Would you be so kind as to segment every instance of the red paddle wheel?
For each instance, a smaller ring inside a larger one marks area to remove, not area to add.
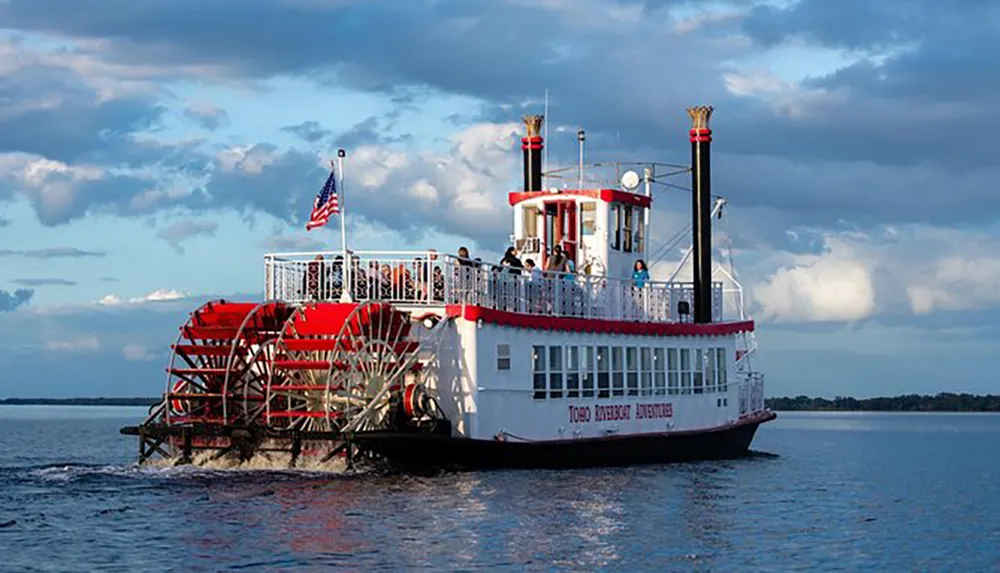
[[[262,404],[264,383],[269,371],[267,353],[262,350],[269,347],[268,341],[277,337],[291,310],[282,303],[237,303],[220,300],[208,302],[191,314],[187,323],[181,329],[169,364],[164,422],[169,425],[188,424],[226,425],[247,423],[253,403]]]
[[[422,345],[421,339],[410,316],[386,303],[371,302],[358,306],[346,320],[338,336],[339,342],[330,374],[331,387],[336,389],[338,399],[335,404],[344,423],[341,430],[354,431],[383,427],[389,412],[390,399],[403,395],[403,389],[412,386],[425,363],[421,361],[421,350],[425,350],[424,354],[431,354],[435,349],[432,344]]]
[[[407,373],[418,371],[421,365],[418,359],[419,341],[411,338],[411,317],[386,303],[368,302],[360,304],[318,304],[304,307],[290,318],[275,346],[275,359],[267,395],[267,425],[276,428],[326,432],[359,429],[379,422],[391,392],[401,390]]]
[[[294,308],[279,302],[267,302],[259,305],[247,315],[232,346],[223,387],[223,409],[225,418],[235,424],[255,424],[261,420],[260,414],[264,411],[264,402],[267,384],[272,368],[274,343],[279,336],[286,322],[294,312]]]
[[[328,403],[330,392],[328,377],[334,351],[337,345],[337,336],[346,319],[357,305],[348,303],[320,303],[302,306],[288,319],[274,345],[274,359],[265,394],[265,424],[269,427],[281,430],[295,430],[329,432],[338,429],[330,420],[335,415]]]

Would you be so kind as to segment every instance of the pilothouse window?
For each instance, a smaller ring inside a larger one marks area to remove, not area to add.
[[[623,215],[622,248],[623,252],[632,252],[633,226],[634,221],[632,207],[625,205],[619,205],[620,211]]]
[[[623,222],[621,205],[616,203],[611,203],[611,214],[614,231],[612,238],[612,243],[611,248],[614,250],[620,250],[621,248]]]
[[[643,222],[644,220],[644,211],[642,207],[636,206],[634,209],[634,217],[635,225],[633,247],[633,252],[642,254],[644,245],[643,244],[644,238],[643,234],[644,226]]]
[[[597,204],[593,202],[585,202],[580,204],[581,212],[581,232],[583,236],[590,236],[596,234],[597,220]]]

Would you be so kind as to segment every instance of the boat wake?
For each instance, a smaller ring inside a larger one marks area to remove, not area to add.
[[[151,460],[145,464],[109,465],[96,465],[67,463],[25,468],[19,468],[23,477],[50,483],[87,481],[96,478],[138,479],[142,480],[229,479],[239,476],[256,479],[300,479],[304,477],[337,476],[354,476],[366,473],[363,468],[356,468],[348,473],[344,459],[336,459],[324,462],[301,460],[296,468],[289,468],[287,459],[258,455],[245,462],[227,459],[211,459],[211,455],[195,456],[191,464],[175,465],[173,460]]]

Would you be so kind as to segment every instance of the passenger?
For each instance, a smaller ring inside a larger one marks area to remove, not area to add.
[[[322,255],[316,255],[313,261],[309,262],[307,266],[306,277],[306,297],[313,300],[323,299],[327,296],[326,289],[326,280],[323,261],[324,259]]]
[[[441,267],[435,266],[432,273],[433,279],[433,298],[437,301],[444,301],[445,295],[445,278]]]
[[[499,264],[502,266],[508,266],[511,274],[516,275],[520,275],[523,268],[523,263],[516,255],[515,247],[508,247],[504,255]]]
[[[457,257],[457,261],[456,261],[459,266],[472,266],[473,264],[468,250],[464,245],[458,249]]]
[[[422,257],[415,257],[413,262],[414,270],[414,279],[413,279],[417,300],[429,300],[429,280],[430,276],[429,269],[429,260],[425,261]]]
[[[378,277],[378,292],[375,298],[391,298],[392,294],[392,269],[387,263],[383,263],[380,269]]]
[[[371,282],[370,277],[377,277],[377,264],[373,260],[369,265],[369,272],[364,269],[359,258],[355,256],[351,260],[351,270],[350,277],[351,288],[349,292],[354,300],[365,300],[369,298]]]
[[[564,272],[567,273],[564,278],[571,280],[575,277],[576,270],[576,266],[575,262],[569,256],[565,256]]]
[[[412,275],[403,263],[399,263],[392,272],[392,298],[398,300],[413,300],[413,286]]]
[[[529,258],[525,260],[524,266],[530,281],[539,281],[542,277],[540,269],[536,265],[533,259]]]
[[[342,255],[337,255],[331,267],[330,278],[330,283],[332,288],[331,297],[333,299],[338,299],[341,295],[344,282],[344,260]]]
[[[636,287],[642,289],[650,279],[649,273],[645,263],[642,259],[638,259],[635,264],[632,276],[633,281]]]
[[[566,272],[566,258],[564,255],[560,246],[557,245],[552,248],[552,253],[547,262],[547,271],[555,273],[562,273]]]

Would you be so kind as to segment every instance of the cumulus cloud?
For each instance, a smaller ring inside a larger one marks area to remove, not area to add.
[[[0,5],[0,18],[11,28],[37,33],[73,46],[74,50],[48,50],[8,40],[1,44],[0,123],[0,202],[19,195],[29,201],[44,224],[62,224],[91,211],[132,216],[176,208],[202,218],[223,211],[266,213],[300,226],[327,171],[326,158],[310,145],[289,149],[246,135],[222,150],[199,142],[163,143],[154,136],[166,116],[212,121],[225,116],[215,105],[178,102],[161,87],[169,80],[192,80],[244,86],[281,75],[378,97],[396,109],[363,113],[338,134],[314,120],[279,128],[308,144],[335,143],[351,148],[345,201],[350,218],[399,230],[415,241],[426,228],[466,237],[493,249],[503,244],[511,227],[504,194],[517,186],[520,164],[515,135],[519,113],[541,110],[540,91],[549,86],[558,122],[548,143],[554,162],[570,163],[576,151],[571,135],[580,124],[588,130],[588,143],[622,156],[686,161],[684,106],[706,102],[717,105],[714,186],[752,221],[735,231],[754,270],[749,281],[759,313],[771,320],[861,320],[879,313],[961,310],[999,304],[991,287],[991,253],[963,253],[954,243],[970,240],[1000,206],[992,184],[999,176],[988,137],[1000,126],[997,107],[995,6],[985,2],[966,7],[912,0],[892,0],[876,5],[850,0],[848,8],[811,0],[781,5],[747,0],[712,6],[656,2],[588,0],[537,2],[506,0],[473,7],[455,0],[399,4],[390,2],[247,2],[237,13],[202,1],[143,5],[114,0],[105,9],[122,8],[120,19],[95,19],[81,4],[62,0],[14,0]],[[407,137],[400,116],[425,104],[446,118],[456,98],[466,103],[460,129],[429,145],[399,145]],[[177,249],[187,237],[215,232],[208,218],[178,220],[157,233]],[[920,251],[872,238],[888,225],[922,230]],[[277,235],[266,242],[276,248],[316,246],[304,237]],[[374,37],[360,23],[376,21],[385,34]],[[523,44],[541,37],[532,57],[524,58]],[[846,227],[862,233],[868,241],[842,234]],[[963,133],[961,146],[942,134]],[[588,90],[579,92],[580,77],[588,77]],[[193,16],[205,26],[182,25]]]
[[[190,297],[191,294],[176,290],[175,289],[163,289],[158,289],[146,295],[137,297],[132,297],[125,299],[117,295],[113,294],[106,295],[96,302],[98,305],[107,306],[114,306],[126,304],[131,305],[136,305],[151,302],[159,302],[179,300]]]
[[[861,232],[820,233],[823,247],[818,254],[775,254],[780,260],[777,271],[760,273],[760,269],[772,266],[775,261],[764,261],[755,266],[760,280],[753,287],[753,298],[760,318],[777,321],[858,321],[879,314],[893,316],[923,314],[935,311],[984,310],[1000,306],[1000,258],[995,254],[1000,248],[995,229],[974,233],[920,225],[883,228],[881,233]]]
[[[877,309],[874,283],[872,277],[872,261],[866,260],[851,248],[849,244],[830,238],[827,243],[827,251],[820,255],[795,255],[790,266],[781,268],[765,282],[755,287],[754,296],[761,309],[761,318],[767,320],[854,321],[870,317]]]
[[[0,312],[9,312],[14,310],[29,303],[34,294],[34,289],[21,288],[12,292],[0,289]]]

